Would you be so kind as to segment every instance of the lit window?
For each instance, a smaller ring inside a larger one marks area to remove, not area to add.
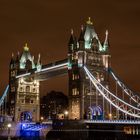
[[[75,78],[73,73],[72,77],[73,81]]]
[[[73,90],[72,88],[72,95],[79,95],[79,90],[76,89],[78,88],[74,88]]]
[[[71,50],[73,50],[73,44],[71,47]]]

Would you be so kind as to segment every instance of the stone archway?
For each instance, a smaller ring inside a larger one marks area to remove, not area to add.
[[[20,121],[31,122],[32,120],[32,113],[27,111],[23,111],[25,112],[21,112],[20,119]]]
[[[94,106],[92,107],[93,113],[92,111],[93,115],[92,113],[93,117],[93,119],[100,120],[101,120],[103,116],[103,112],[101,107],[99,106]]]

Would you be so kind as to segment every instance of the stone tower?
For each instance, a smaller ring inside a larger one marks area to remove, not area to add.
[[[10,87],[9,100],[9,115],[12,116],[14,121],[39,121],[40,117],[40,106],[39,87],[39,81],[34,79],[34,77],[22,77],[18,78],[17,75],[20,75],[34,69],[40,70],[41,69],[40,54],[38,57],[38,61],[36,65],[34,62],[34,57],[31,56],[28,46],[25,44],[23,52],[21,55],[18,53],[16,58],[15,59],[13,54],[12,56],[9,70],[9,83]]]
[[[100,82],[107,88],[109,88],[109,80],[108,69],[110,66],[110,56],[109,52],[108,31],[106,31],[106,35],[104,43],[101,44],[101,43],[95,31],[92,23],[90,17],[83,28],[83,26],[81,27],[81,31],[78,41],[74,35],[73,30],[71,33],[70,42],[69,40],[68,47],[68,62],[69,84],[69,118],[72,119],[88,119],[92,117],[93,120],[94,114],[91,114],[91,110],[95,107],[101,108],[100,109],[102,113],[100,114],[107,114],[106,110],[107,106],[107,105],[104,100],[95,88],[91,83],[85,73],[82,66],[86,66],[95,77]],[[104,117],[106,116],[101,116]]]

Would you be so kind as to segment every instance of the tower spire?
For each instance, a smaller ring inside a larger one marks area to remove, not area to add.
[[[103,46],[103,51],[107,51],[109,46],[108,35],[108,31],[107,29],[105,33],[106,37],[105,35],[105,40]]]
[[[103,45],[108,44],[108,30],[106,30],[105,35],[106,35],[104,43],[105,44]]]
[[[84,28],[82,24],[81,26],[81,31],[78,41],[84,41]]]
[[[14,54],[13,51],[11,57],[14,58]]]
[[[70,39],[68,44],[70,44],[68,45],[74,44],[74,38],[73,33],[73,29],[71,29],[71,34]]]
[[[28,47],[27,43],[25,43],[24,50],[25,51],[29,51],[29,47]]]
[[[86,23],[89,25],[93,25],[93,22],[91,21],[91,17],[88,17],[88,21]]]
[[[73,35],[73,29],[71,29],[71,35]]]

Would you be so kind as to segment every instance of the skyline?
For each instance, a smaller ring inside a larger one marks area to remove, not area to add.
[[[8,69],[11,56],[12,52],[16,53],[18,49],[21,52],[25,43],[27,42],[30,48],[30,52],[37,58],[38,53],[40,53],[42,62],[44,64],[65,58],[66,58],[67,54],[68,43],[70,36],[70,31],[72,27],[74,30],[74,34],[80,34],[80,25],[85,24],[89,15],[93,22],[93,26],[101,41],[104,41],[105,34],[105,30],[108,29],[109,33],[110,47],[110,51],[112,56],[111,63],[114,70],[129,87],[140,93],[139,83],[140,75],[139,77],[140,61],[140,41],[139,43],[140,30],[139,26],[140,20],[137,20],[139,16],[140,10],[140,4],[138,4],[138,1],[134,3],[128,2],[112,2],[104,3],[106,7],[107,5],[112,7],[106,11],[103,14],[103,10],[99,12],[98,8],[101,3],[96,1],[97,5],[95,9],[91,9],[91,2],[88,6],[88,9],[78,12],[74,15],[76,11],[76,5],[73,7],[73,11],[69,11],[72,7],[72,1],[67,3],[63,0],[59,3],[50,1],[50,3],[44,2],[46,1],[36,3],[23,1],[20,3],[16,0],[12,3],[8,5],[11,6],[6,8],[6,9],[10,11],[9,8],[12,7],[11,15],[7,12],[4,7],[7,6],[5,2],[0,2],[1,11],[0,12],[0,17],[2,20],[0,24],[1,31],[0,36],[1,37],[0,46],[2,46],[2,51],[0,57],[1,73],[5,73],[0,76],[1,89],[1,94],[6,86],[6,81],[8,84]],[[42,91],[46,92],[51,90],[55,90],[62,91],[66,94],[67,77],[63,77],[59,78],[56,78],[46,82],[42,86],[41,84]],[[51,11],[56,10],[56,12],[48,13],[49,9]],[[84,8],[84,3],[81,2],[81,10],[83,6]],[[19,6],[14,8],[14,2]],[[65,84],[58,82],[64,80]],[[63,13],[67,9],[68,14]],[[55,9],[50,9],[52,5]],[[92,13],[92,10],[96,12],[97,13]],[[124,9],[120,6],[124,5]],[[114,12],[110,13],[112,9]],[[76,1],[75,4],[79,5]],[[44,17],[47,16],[46,20]],[[118,5],[121,3],[123,5]],[[38,9],[39,11],[34,10]]]

